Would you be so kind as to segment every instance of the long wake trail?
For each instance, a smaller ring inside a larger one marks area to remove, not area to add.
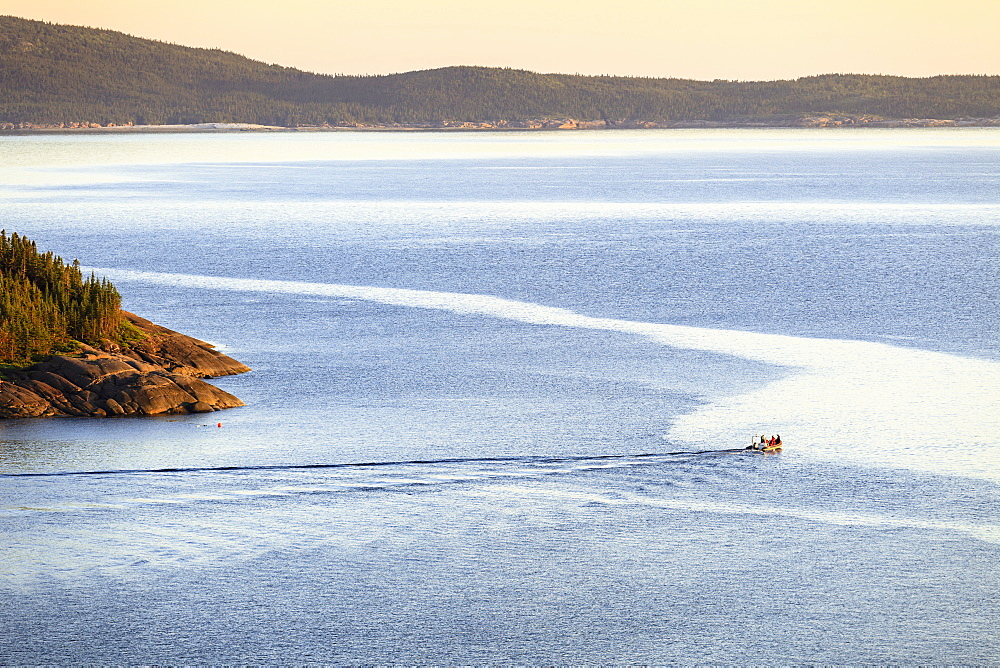
[[[762,430],[780,432],[789,446],[812,457],[853,461],[1000,481],[1000,363],[866,341],[811,338],[594,317],[560,308],[484,295],[392,288],[149,272],[109,268],[87,268],[114,280],[228,291],[294,294],[374,302],[401,307],[428,309],[506,319],[542,326],[604,330],[645,337],[663,345],[744,358],[791,369],[786,377],[736,396],[717,400],[678,418],[665,438],[710,450],[722,444],[744,443],[749,434]]]
[[[8,473],[0,473],[0,478],[135,475],[193,473],[225,473],[336,469],[355,469],[401,467],[420,465],[484,464],[515,464],[540,465],[564,463],[580,463],[606,461],[647,460],[671,457],[705,455],[744,452],[747,448],[730,448],[718,450],[680,451],[655,453],[573,456],[526,456],[463,458],[448,458],[419,460],[289,464],[195,467],[174,467],[139,469],[121,469]]]

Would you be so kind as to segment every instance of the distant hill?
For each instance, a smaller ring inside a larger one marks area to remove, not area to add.
[[[612,126],[729,123],[799,124],[823,117],[832,122],[869,122],[887,118],[963,119],[1000,118],[1000,76],[939,76],[927,78],[831,74],[788,81],[742,82],[548,74],[500,68],[456,67],[381,76],[326,76],[263,63],[226,51],[185,47],[133,37],[118,32],[53,24],[5,16],[0,17],[0,124],[60,125],[73,123],[130,124],[248,123],[279,126],[352,125],[453,125],[463,122],[517,126],[527,120],[576,119]]]

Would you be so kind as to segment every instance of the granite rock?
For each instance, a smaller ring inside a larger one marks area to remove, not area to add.
[[[162,327],[133,314],[125,313],[126,318],[145,334],[145,338],[125,350],[111,345],[106,351],[83,345],[76,356],[53,355],[27,368],[6,370],[0,382],[0,418],[59,416],[95,417],[160,415],[210,412],[245,405],[238,398],[206,382],[202,379],[248,372],[249,367],[215,350],[210,344]]]

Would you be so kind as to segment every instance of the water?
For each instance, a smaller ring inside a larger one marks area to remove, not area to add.
[[[1000,132],[988,129],[907,131],[680,131],[477,134],[319,134],[0,138],[0,205],[4,226],[114,279],[132,312],[211,342],[255,370],[216,382],[249,406],[211,415],[132,420],[35,420],[0,424],[0,584],[5,600],[0,658],[6,663],[996,663],[1000,656],[995,593],[1000,582],[1000,358],[997,335]],[[776,457],[738,451],[757,432],[780,432],[789,447]]]

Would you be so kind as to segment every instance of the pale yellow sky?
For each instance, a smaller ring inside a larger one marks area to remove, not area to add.
[[[841,72],[927,76],[937,74],[1000,74],[1000,0],[626,0],[504,0],[497,2],[446,0],[281,0],[242,0],[238,1],[174,0],[153,5],[133,0],[0,0],[0,14],[117,30],[142,37],[188,45],[232,50],[258,60],[324,73],[388,73],[455,65],[506,66],[542,72],[762,80]]]

